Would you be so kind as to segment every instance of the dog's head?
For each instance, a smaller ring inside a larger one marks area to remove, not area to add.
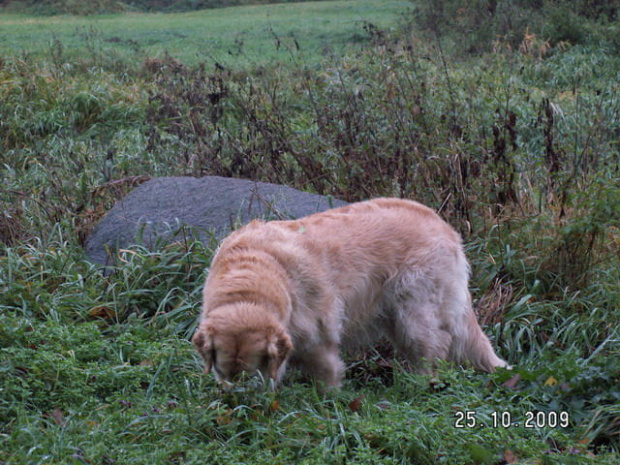
[[[202,321],[192,339],[194,345],[205,361],[205,373],[213,372],[223,387],[228,387],[245,373],[251,375],[259,374],[266,383],[271,378],[277,385],[282,375],[289,355],[293,347],[291,340],[280,324],[268,315],[262,315],[253,308],[239,308],[240,304],[227,306],[232,308],[222,308],[217,314]]]

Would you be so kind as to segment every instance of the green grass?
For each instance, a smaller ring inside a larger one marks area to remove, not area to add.
[[[614,23],[564,16],[545,10],[533,15],[501,10],[478,30],[479,11],[460,5],[437,33],[423,34],[424,14],[412,22],[408,2],[340,1],[226,9],[183,14],[40,18],[11,15],[0,16],[0,241],[0,464],[79,463],[310,463],[523,464],[617,463],[619,449],[620,195],[618,183],[620,92],[617,77],[620,61]],[[106,276],[83,256],[82,241],[97,219],[144,175],[231,175],[281,183],[353,201],[384,194],[415,198],[432,206],[464,234],[473,271],[471,286],[479,316],[499,353],[516,367],[490,375],[445,365],[433,377],[411,374],[379,347],[360,358],[349,357],[347,377],[341,393],[324,396],[297,374],[278,392],[220,392],[212,376],[203,376],[199,358],[189,343],[199,310],[201,288],[216,244],[179,243],[151,252],[137,246],[122,254],[122,263]],[[508,12],[521,23],[535,17],[529,37],[517,28],[498,37]],[[561,413],[569,415],[569,427],[523,424],[531,412],[548,422]],[[460,414],[475,419],[475,426],[455,427]],[[511,424],[493,426],[493,418],[511,416]],[[476,30],[465,38],[448,26]],[[558,43],[574,36],[579,43]]]
[[[264,463],[273,461],[304,463],[499,463],[506,456],[564,464],[568,460],[595,463],[584,447],[603,425],[584,412],[584,402],[605,403],[614,400],[613,382],[618,359],[586,360],[568,350],[559,357],[537,345],[521,352],[515,371],[486,375],[443,366],[433,378],[408,373],[394,361],[388,365],[377,355],[358,361],[340,393],[324,397],[295,377],[278,392],[220,392],[213,378],[202,376],[198,357],[188,341],[198,309],[199,289],[213,249],[198,244],[147,254],[140,249],[127,256],[130,261],[106,279],[62,240],[62,230],[45,251],[32,247],[14,248],[2,260],[4,290],[0,329],[3,380],[0,413],[2,420],[0,459],[9,464],[32,463],[202,463],[207,457],[210,463]],[[564,411],[570,417],[570,428],[523,426],[529,412],[542,412],[543,420]],[[459,412],[472,412],[476,425],[456,427]],[[514,424],[493,424],[493,415],[510,414]],[[614,414],[613,407],[598,407],[595,412],[601,419]],[[597,452],[596,463],[614,463],[614,456]],[[503,383],[517,375],[522,379],[508,388]],[[579,328],[572,328],[572,337],[576,338]]]
[[[187,13],[163,14],[134,14],[85,17],[61,16],[48,18],[6,14],[0,16],[0,43],[5,53],[13,55],[25,53],[37,58],[47,58],[53,41],[60,41],[69,57],[75,57],[87,53],[88,38],[99,34],[101,53],[150,57],[162,57],[165,52],[186,63],[214,60],[222,64],[236,68],[246,67],[250,64],[268,64],[273,61],[287,61],[296,40],[304,54],[305,60],[317,61],[325,54],[334,53],[339,54],[353,43],[364,39],[361,23],[372,22],[383,28],[393,26],[409,5],[405,0],[346,0],[329,2],[312,2],[224,8]]]

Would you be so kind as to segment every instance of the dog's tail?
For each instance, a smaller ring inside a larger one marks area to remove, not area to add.
[[[488,338],[483,332],[479,324],[473,311],[470,306],[465,322],[466,330],[463,336],[463,350],[462,357],[476,369],[488,372],[494,372],[497,367],[509,367],[506,361],[496,355]]]
[[[453,284],[453,305],[460,307],[455,313],[459,314],[460,323],[455,325],[452,345],[450,351],[450,359],[458,363],[469,363],[476,369],[488,372],[494,372],[496,368],[501,367],[510,368],[506,361],[497,356],[488,338],[483,332],[478,322],[472,306],[471,296],[468,289],[469,269],[464,253],[461,251],[457,256],[457,266],[455,270]]]

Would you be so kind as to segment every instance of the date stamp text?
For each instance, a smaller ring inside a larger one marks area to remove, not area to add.
[[[568,412],[544,411],[538,411],[534,412],[526,411],[522,417],[516,418],[511,412],[505,411],[493,411],[490,415],[486,415],[484,420],[481,419],[476,411],[466,411],[456,411],[454,426],[457,428],[466,428],[468,429],[490,427],[491,428],[505,428],[520,427],[533,429],[538,428],[567,428],[570,424],[570,418]]]

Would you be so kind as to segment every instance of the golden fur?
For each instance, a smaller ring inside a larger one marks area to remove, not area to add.
[[[279,383],[289,360],[301,363],[316,379],[332,387],[339,387],[345,366],[340,357],[340,348],[352,348],[386,336],[411,363],[423,368],[423,363],[443,359],[459,363],[468,362],[478,369],[490,372],[507,364],[497,357],[478,324],[472,308],[468,285],[469,270],[459,235],[432,210],[414,201],[381,198],[319,213],[294,221],[253,222],[233,233],[222,243],[213,261],[204,287],[202,315],[193,342],[204,359],[206,372],[213,370],[219,381],[225,384],[233,381],[242,372],[257,372]]]

